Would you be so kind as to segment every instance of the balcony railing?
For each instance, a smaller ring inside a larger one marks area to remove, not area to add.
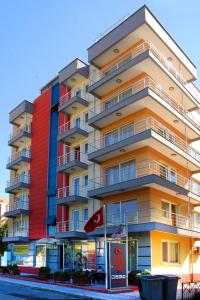
[[[107,110],[121,102],[125,100],[129,97],[136,94],[146,88],[150,89],[159,96],[168,104],[180,114],[183,116],[196,127],[199,129],[200,125],[200,121],[192,116],[192,117],[189,116],[189,112],[188,111],[185,107],[180,104],[181,100],[181,98],[179,102],[177,101],[164,90],[163,91],[162,87],[149,77],[145,77],[145,78],[138,81],[126,88],[126,89],[119,92],[115,94],[110,98],[103,102],[94,106],[94,107],[89,110],[89,118],[91,118]],[[128,94],[126,93],[128,90]]]
[[[16,177],[9,181],[7,181],[7,187],[10,187],[15,185],[19,183],[31,184],[30,183],[30,176],[24,175],[25,174],[21,174],[17,176]]]
[[[26,124],[28,125],[23,125],[25,126],[21,127],[15,131],[11,134],[10,133],[9,140],[10,140],[16,137],[21,135],[23,132],[30,133],[31,133],[31,126],[30,124]]]
[[[87,156],[87,154],[83,153],[78,150],[70,150],[69,152],[59,157],[58,158],[58,166],[61,166],[73,161],[77,160],[84,163],[88,163]]]
[[[72,231],[84,232],[84,227],[87,221],[73,220],[68,220],[70,221],[65,221],[57,222],[56,227],[56,229],[58,233]]]
[[[20,158],[24,158],[23,157],[27,158],[31,158],[31,151],[26,149],[23,149],[13,154],[12,155],[12,156],[8,158],[8,164]]]
[[[64,104],[70,100],[74,97],[76,96],[80,97],[85,100],[86,100],[86,91],[82,89],[74,91],[71,91],[67,92],[67,93],[60,97],[59,103],[60,107]]]
[[[70,130],[71,129],[75,128],[79,128],[88,132],[89,130],[88,124],[82,121],[83,120],[76,121],[78,120],[72,120],[74,121],[70,121],[65,123],[59,127],[59,131],[58,134],[61,135]]]
[[[127,167],[124,169],[119,169],[110,174],[109,174],[108,170],[103,176],[98,177],[93,180],[90,180],[89,189],[90,190],[107,187],[115,184],[119,184],[127,181],[143,177],[150,175],[156,175],[187,190],[199,196],[200,196],[200,184],[192,179],[189,179],[179,174],[173,169],[163,164],[156,161],[148,161],[148,160],[135,165],[135,166],[131,167]]]
[[[102,139],[98,140],[95,141],[94,144],[90,144],[89,147],[89,151],[92,152],[110,146],[128,138],[136,135],[149,129],[153,130],[168,141],[180,149],[188,154],[193,158],[195,158],[199,163],[200,161],[200,152],[197,151],[192,147],[187,144],[185,140],[182,139],[176,135],[170,130],[155,119],[151,117],[149,117],[138,121],[133,124],[131,124],[126,126],[126,130],[125,132],[121,131],[120,133],[120,127],[115,134],[111,135],[108,137],[104,136]]]
[[[95,82],[98,81],[102,78],[109,74],[111,74],[120,67],[146,51],[150,51],[159,61],[182,85],[194,96],[194,93],[189,86],[186,86],[187,82],[181,74],[167,59],[151,42],[143,42],[143,43],[135,47],[134,47],[127,53],[118,60],[117,60],[104,69],[100,71],[99,72],[99,76],[97,76]],[[91,86],[94,82],[95,81],[91,81],[90,84]]]
[[[119,169],[111,174],[107,171],[104,176],[101,176],[90,181],[89,189],[91,190],[92,189],[101,188],[115,184],[118,184],[126,181],[135,179],[143,177],[150,175],[156,175],[186,189],[189,189],[190,184],[189,179],[177,173],[177,172],[170,168],[156,161],[148,161],[148,160],[131,167],[127,167],[124,169]]]
[[[78,186],[74,185],[70,186],[64,187],[63,188],[59,188],[57,192],[57,199],[60,199],[72,196],[76,196],[87,197],[87,193],[88,189],[85,187]]]
[[[17,237],[28,237],[29,230],[26,228],[21,228],[17,230],[15,230],[12,232],[7,232],[5,233],[5,237],[10,237],[8,238]]]
[[[12,211],[20,209],[27,210],[29,209],[29,198],[27,197],[22,197],[20,198],[19,198],[14,202],[11,204],[6,206],[6,212],[12,212]]]
[[[137,210],[134,212],[114,213],[107,213],[107,226],[116,226],[122,224],[130,224],[128,225],[135,224],[140,224],[152,222],[156,222],[185,229],[200,232],[200,225],[196,220],[194,216],[194,215],[189,216],[187,215],[183,215],[176,213],[172,213],[168,211],[157,208],[150,208],[146,209],[144,208],[140,210]]]

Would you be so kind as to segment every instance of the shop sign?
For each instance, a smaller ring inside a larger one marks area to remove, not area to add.
[[[14,245],[14,253],[17,255],[24,255],[28,254],[29,250],[29,245]]]
[[[108,259],[109,275],[109,279],[108,284],[109,282],[109,288],[122,287],[126,287],[127,270],[126,261],[126,245],[123,243],[109,243],[109,255]]]

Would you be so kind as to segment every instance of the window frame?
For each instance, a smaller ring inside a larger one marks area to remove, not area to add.
[[[171,240],[167,240],[163,239],[162,241],[161,239],[161,255],[162,263],[164,264],[179,265],[180,263],[180,242],[178,241]],[[172,262],[171,259],[171,250],[170,246],[171,244],[175,244],[178,245],[178,258],[177,262]],[[167,261],[164,261],[163,258],[163,243],[167,243]]]

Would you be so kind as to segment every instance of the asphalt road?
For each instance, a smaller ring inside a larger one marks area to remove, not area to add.
[[[66,300],[72,300],[79,299],[83,300],[87,298],[73,296],[69,295],[55,292],[47,291],[39,289],[23,286],[0,282],[0,300],[43,300],[48,299],[61,300],[65,299]]]

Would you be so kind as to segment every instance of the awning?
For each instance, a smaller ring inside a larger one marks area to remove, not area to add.
[[[55,225],[56,223],[56,216],[51,216],[47,217],[45,222],[47,226],[48,225]]]
[[[37,241],[36,242],[37,245],[51,244],[52,245],[62,245],[68,242],[66,241],[61,239],[49,238],[43,238]]]
[[[200,247],[200,240],[196,240],[194,243],[194,247]]]

